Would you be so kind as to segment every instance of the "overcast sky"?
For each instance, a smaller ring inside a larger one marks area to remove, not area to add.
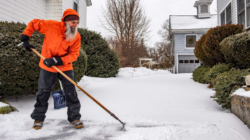
[[[151,21],[150,26],[150,37],[147,43],[149,47],[153,47],[156,42],[161,40],[160,36],[156,33],[161,29],[161,27],[165,20],[169,18],[169,15],[195,15],[197,14],[197,10],[193,6],[196,0],[141,0],[143,8],[145,6],[146,14]],[[104,37],[109,35],[109,34],[106,30],[101,27],[100,19],[103,20],[102,17],[102,7],[105,8],[106,0],[91,0],[92,2],[92,6],[88,7],[87,10],[87,28],[101,34]],[[212,14],[216,14],[217,6],[217,0],[213,0],[210,10]]]

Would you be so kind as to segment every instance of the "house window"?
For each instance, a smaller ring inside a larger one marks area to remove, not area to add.
[[[179,60],[179,63],[183,63],[183,60]]]
[[[190,63],[194,63],[194,60],[190,60]]]
[[[247,7],[247,27],[250,27],[250,0],[247,0],[247,5],[246,3]]]
[[[196,35],[186,35],[186,47],[189,48],[195,47],[196,41]]]
[[[195,63],[199,63],[199,60],[195,60]]]
[[[184,63],[189,63],[189,60],[184,60]]]
[[[78,11],[78,4],[74,2],[74,9],[77,13]]]
[[[223,11],[220,16],[221,16],[221,25],[225,25],[225,11]]]
[[[245,29],[245,2],[244,1],[246,0],[238,0],[238,24],[242,24]]]
[[[208,13],[208,5],[201,5],[201,13]]]
[[[232,16],[231,9],[231,5],[230,3],[226,9],[226,24],[231,24],[232,22]]]

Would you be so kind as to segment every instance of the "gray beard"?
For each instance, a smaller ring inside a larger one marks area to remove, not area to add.
[[[66,41],[70,41],[74,40],[77,34],[77,26],[74,31],[73,29],[72,31],[72,29],[66,21],[66,30],[65,34],[66,38]]]

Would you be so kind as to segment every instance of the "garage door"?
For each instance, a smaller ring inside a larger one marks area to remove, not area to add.
[[[195,56],[196,55],[179,55],[178,58],[178,73],[192,73],[196,68],[200,66],[200,62],[199,61]]]

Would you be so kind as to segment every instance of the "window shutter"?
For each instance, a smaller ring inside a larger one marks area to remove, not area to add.
[[[195,47],[196,41],[196,35],[187,35],[186,38],[186,47]]]
[[[208,13],[208,5],[201,5],[201,13]]]

